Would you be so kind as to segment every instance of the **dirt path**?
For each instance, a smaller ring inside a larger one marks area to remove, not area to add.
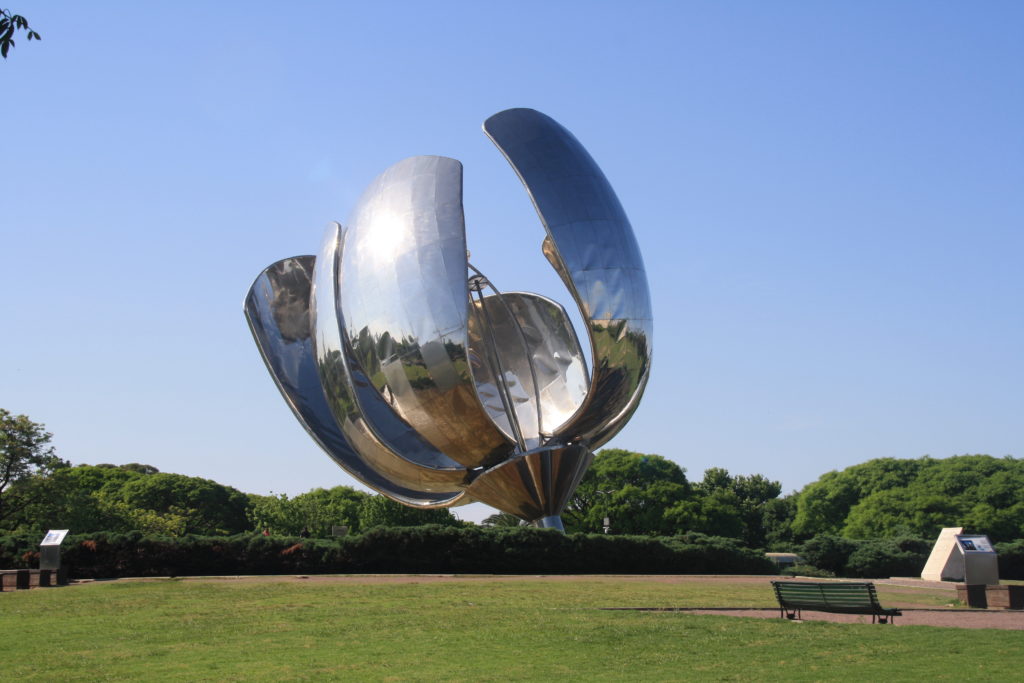
[[[938,626],[977,629],[988,628],[1011,630],[1024,630],[1024,612],[1018,610],[930,609],[901,607],[902,615],[893,621],[894,626]],[[770,619],[780,619],[780,614],[778,608],[764,609],[725,609],[696,609],[679,611],[695,614],[707,614]],[[824,621],[836,623],[871,623],[871,616],[823,613],[804,610],[802,614],[802,621],[792,621],[796,624],[814,621]]]

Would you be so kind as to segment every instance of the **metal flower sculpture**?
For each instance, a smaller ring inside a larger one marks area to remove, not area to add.
[[[347,225],[331,224],[318,255],[289,258],[270,265],[254,282],[245,301],[245,313],[265,363],[291,409],[315,441],[345,470],[368,486],[401,503],[426,509],[480,501],[542,527],[562,528],[561,513],[599,447],[621,430],[637,407],[651,370],[652,316],[644,265],[629,221],[604,175],[582,145],[560,124],[533,109],[511,109],[488,118],[483,129],[516,171],[533,201],[547,234],[541,249],[574,297],[587,328],[593,366],[590,370],[567,312],[557,303],[537,294],[500,291],[468,261],[462,201],[462,166],[457,160],[433,156],[411,157],[387,169],[363,193]]]

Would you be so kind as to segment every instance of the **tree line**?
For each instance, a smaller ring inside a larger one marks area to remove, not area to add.
[[[740,539],[750,546],[783,551],[823,534],[849,539],[935,538],[943,527],[961,526],[973,532],[987,534],[995,543],[1024,539],[1024,459],[983,455],[961,455],[940,459],[927,456],[915,459],[878,458],[824,475],[801,490],[781,497],[780,483],[759,474],[734,476],[722,468],[709,468],[699,482],[688,482],[685,470],[666,458],[607,448],[598,453],[565,514],[568,529],[598,533],[605,517],[609,518],[612,532],[670,535],[689,531]]]
[[[721,468],[709,468],[699,481],[689,481],[683,468],[667,458],[619,449],[600,450],[562,515],[567,532],[660,536],[694,533],[737,539],[747,547],[790,551],[815,538],[864,539],[934,538],[943,526],[963,526],[975,533],[986,533],[996,542],[1024,539],[1024,460],[979,455],[909,459],[881,458],[826,474],[797,492],[782,496],[780,483],[760,474],[734,475]],[[163,472],[145,464],[72,466],[54,453],[44,426],[0,408],[0,533],[41,533],[50,528],[69,528],[79,533],[136,531],[164,536],[229,535],[247,532],[289,536],[330,537],[333,527],[345,526],[354,534],[379,526],[464,525],[448,510],[418,510],[344,486],[315,489],[297,496],[249,494],[207,479]],[[495,514],[483,522],[484,526],[515,526],[521,522],[509,514]]]

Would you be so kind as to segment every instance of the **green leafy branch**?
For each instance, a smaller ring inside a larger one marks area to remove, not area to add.
[[[14,36],[16,31],[26,31],[27,35],[27,40],[41,40],[40,34],[30,28],[27,20],[21,15],[13,14],[7,9],[0,9],[0,56],[2,56],[5,60],[11,47],[15,46]]]

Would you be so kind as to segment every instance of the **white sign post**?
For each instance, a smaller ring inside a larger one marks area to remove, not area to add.
[[[60,546],[69,530],[66,529],[62,530],[49,530],[45,537],[40,543],[40,569],[52,570],[56,571],[60,569]]]

